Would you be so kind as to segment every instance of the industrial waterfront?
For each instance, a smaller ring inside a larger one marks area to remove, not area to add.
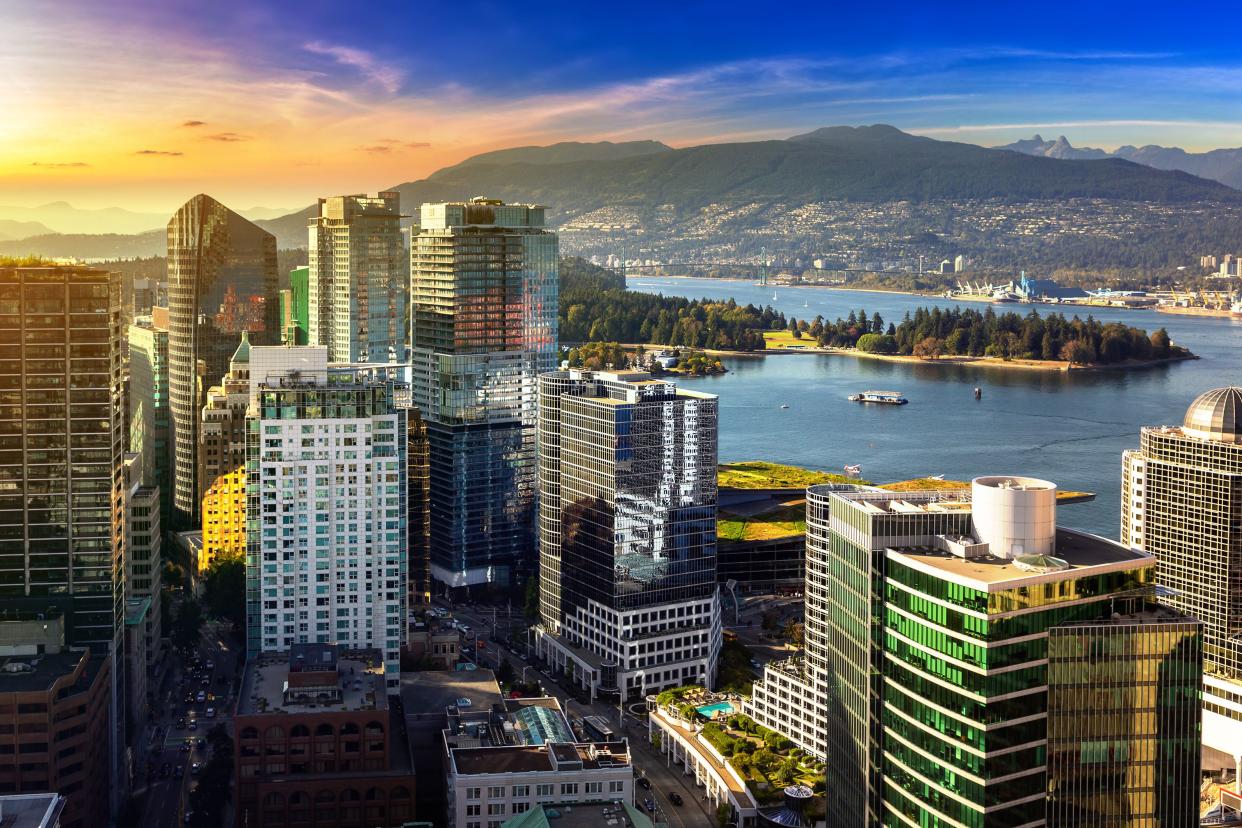
[[[885,481],[940,474],[954,480],[992,473],[1028,473],[1055,481],[1063,488],[1096,492],[1096,502],[1068,507],[1065,524],[1111,537],[1118,536],[1121,451],[1136,446],[1143,425],[1178,424],[1191,401],[1206,389],[1238,383],[1242,357],[1242,323],[1225,318],[1182,316],[1135,310],[1036,306],[1041,314],[1063,312],[1123,323],[1153,331],[1161,327],[1201,358],[1147,369],[1068,373],[1015,371],[972,365],[908,364],[817,354],[725,358],[727,375],[680,380],[690,387],[720,394],[720,460],[764,459],[840,472],[846,464],[860,464],[862,478]],[[631,277],[631,290],[768,305],[797,319],[837,319],[862,308],[894,323],[920,306],[952,307],[957,302],[929,297],[803,287],[775,287],[727,280]],[[862,406],[847,402],[847,396],[867,387],[900,390],[911,402],[905,406]],[[1003,304],[995,311],[1027,313],[1032,306]],[[983,392],[979,401],[971,393],[976,386]]]

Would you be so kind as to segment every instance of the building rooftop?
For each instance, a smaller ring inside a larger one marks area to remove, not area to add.
[[[77,667],[86,651],[65,649],[57,653],[0,657],[0,693],[25,693],[50,691],[56,682],[71,674]],[[107,655],[89,651],[87,655],[87,665],[78,681],[77,690],[84,690],[100,670]]]
[[[125,607],[125,625],[132,626],[142,624],[151,606],[151,597],[144,597],[142,598],[127,599]]]
[[[337,674],[334,685],[321,693],[315,693],[313,688],[304,688],[304,694],[290,695],[289,678],[292,671],[290,653],[265,653],[249,659],[245,667],[237,711],[238,715],[282,712],[295,713],[387,709],[387,695],[385,689],[382,658],[379,653],[371,651],[340,652],[335,665]],[[332,645],[309,645],[320,648]]]
[[[461,705],[459,709],[485,711],[504,701],[493,671],[482,669],[474,670],[422,671],[403,673],[401,677],[400,693],[407,716],[424,716],[443,717],[449,707],[458,707],[460,699],[469,699],[470,705]]]
[[[1024,585],[1074,579],[1096,572],[1119,571],[1153,566],[1156,559],[1146,553],[1128,548],[1108,539],[1075,530],[1058,528],[1055,537],[1055,557],[1069,565],[1063,569],[1041,572],[1020,566],[1018,561],[990,555],[974,558],[963,558],[931,546],[911,546],[888,549],[888,557],[911,564],[915,568],[984,592],[992,592]]]
[[[653,828],[654,824],[651,819],[632,806],[619,801],[608,804],[540,805],[505,822],[501,828],[549,828],[554,825],[558,828]]]
[[[13,794],[0,796],[0,828],[52,828],[59,825],[59,820],[66,801],[64,797],[56,793],[37,793],[33,794]]]
[[[1184,417],[1183,432],[1187,435],[1209,440],[1232,443],[1242,443],[1242,388],[1230,386],[1207,391],[1196,398],[1189,407]]]
[[[628,745],[624,741],[611,743],[551,743],[545,746],[524,745],[460,748],[456,748],[451,751],[453,765],[457,775],[477,775],[511,773],[547,772],[568,766],[573,769],[593,770],[628,767],[630,763]]]

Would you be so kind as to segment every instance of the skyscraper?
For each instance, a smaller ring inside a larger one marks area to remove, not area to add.
[[[431,561],[433,578],[450,587],[508,581],[518,567],[533,572],[535,475],[536,376],[555,367],[557,355],[558,243],[556,235],[544,229],[544,208],[479,198],[466,203],[423,204],[420,213],[420,231],[411,241],[412,396],[428,425],[431,475]]]
[[[168,309],[156,307],[150,317],[139,317],[128,329],[129,361],[129,392],[128,397],[129,423],[128,450],[139,453],[143,464],[142,477],[146,482],[159,488],[161,504],[161,525],[169,526],[172,515],[172,480],[170,472],[172,463],[168,363]]]
[[[250,390],[249,366],[250,348],[247,332],[243,331],[240,342],[230,361],[229,371],[218,384],[208,389],[203,409],[198,448],[200,497],[202,508],[202,550],[198,558],[200,575],[216,557],[244,556],[246,548],[245,519],[246,491],[246,416]]]
[[[242,330],[248,331],[254,344],[275,343],[278,336],[278,287],[275,237],[209,197],[200,193],[175,212],[167,227],[169,316],[169,390],[173,435],[173,492],[174,522],[177,528],[197,527],[200,514],[197,456],[200,416],[208,384],[224,375]]]
[[[309,266],[301,266],[290,270],[290,288],[280,291],[280,310],[281,344],[299,346],[308,344],[309,318],[309,286],[310,270]],[[408,311],[402,310],[400,314],[405,315]]]
[[[308,332],[309,344],[327,346],[330,362],[404,362],[409,274],[400,224],[399,193],[381,192],[375,198],[357,194],[319,199],[318,214],[309,220],[309,249]]]
[[[826,762],[829,826],[1043,825],[1048,817],[1049,640],[1068,624],[1111,622],[1115,615],[1140,617],[1154,602],[1155,559],[1109,540],[1056,526],[1055,485],[1030,478],[982,477],[972,482],[971,491],[880,492],[819,485],[808,489],[806,652],[796,663],[770,665],[746,709],[758,722],[784,733]],[[1130,743],[1176,747],[1179,761],[1194,762],[1197,754],[1186,752],[1185,695],[1167,706],[1184,714],[1168,727],[1156,672],[1183,669],[1195,651],[1116,627],[1119,635],[1145,647],[1110,652],[1113,683],[1128,699],[1153,702],[1152,721],[1127,732]],[[1097,794],[1115,785],[1103,776],[1122,765],[1149,783],[1158,762],[1148,756],[1111,754],[1112,763],[1093,767],[1059,765],[1059,780],[1072,777],[1079,783],[1062,788],[1063,802],[1086,803],[1081,782],[1092,783]],[[1075,748],[1091,756],[1098,730],[1080,729],[1076,744],[1061,720],[1056,749],[1063,759]],[[811,692],[779,695],[790,675]],[[822,735],[808,725],[788,722],[808,717],[826,722]],[[1088,632],[1076,627],[1074,635],[1111,636],[1113,628]],[[1075,690],[1063,671],[1055,675],[1071,696]],[[1059,650],[1063,658],[1076,652],[1072,645]]]
[[[294,644],[333,643],[350,650],[371,649],[382,651],[388,687],[399,684],[400,652],[406,626],[407,576],[407,410],[397,404],[394,383],[370,378],[349,368],[329,368],[326,347],[269,347],[251,348],[249,409],[247,419],[247,629],[249,654],[285,652]]]
[[[560,371],[543,375],[539,380],[540,594],[541,625],[535,630],[539,652],[593,695],[601,691],[630,699],[674,685],[712,683],[722,637],[715,571],[716,519],[717,398],[684,389],[641,372],[619,373]]]
[[[1242,388],[1228,387],[1207,391],[1191,403],[1180,426],[1143,427],[1138,448],[1123,454],[1121,542],[1148,551],[1157,557],[1161,601],[1203,623],[1204,679],[1203,737],[1205,744],[1231,755],[1242,771],[1242,520]]]

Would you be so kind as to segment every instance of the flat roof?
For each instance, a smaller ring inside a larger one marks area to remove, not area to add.
[[[382,659],[378,653],[358,652],[342,652],[337,661],[337,686],[341,691],[341,701],[322,700],[311,703],[286,703],[285,692],[290,671],[289,653],[262,653],[248,660],[245,667],[237,711],[239,715],[279,712],[301,713],[312,712],[334,712],[360,710],[387,710],[387,700]]]
[[[66,649],[57,653],[0,657],[0,693],[49,691],[58,680],[73,672],[82,658],[84,651]],[[82,687],[88,686],[103,664],[106,654],[91,652],[84,672],[78,684]]]
[[[539,805],[529,811],[514,817],[504,824],[504,828],[548,828],[552,826],[559,828],[654,828],[650,818],[632,806],[620,801],[606,804]]]
[[[985,592],[993,592],[1025,585],[1073,579],[1098,572],[1119,571],[1154,566],[1156,558],[1146,553],[1128,548],[1108,539],[1076,530],[1057,528],[1053,555],[1070,565],[1067,569],[1048,572],[1035,572],[1019,568],[1013,560],[992,556],[967,559],[927,546],[898,547],[887,549],[887,557],[908,563],[915,568]]]
[[[4,814],[0,825],[4,828],[51,828],[60,824],[59,820],[65,804],[65,798],[56,793],[37,793],[33,794],[13,794],[0,796],[0,813]]]
[[[469,775],[553,771],[552,751],[560,763],[580,761],[584,770],[595,770],[630,766],[628,745],[624,741],[609,743],[551,743],[547,745],[464,747],[451,749],[453,763],[458,775]]]
[[[471,711],[487,711],[494,705],[502,702],[503,698],[493,672],[485,669],[471,670],[427,671],[406,672],[401,675],[400,693],[407,716],[427,715],[444,716],[448,707],[457,704],[459,699],[469,699],[471,704],[461,708],[462,712]]]

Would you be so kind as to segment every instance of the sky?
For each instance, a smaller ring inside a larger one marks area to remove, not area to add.
[[[1242,146],[1242,54],[1236,35],[1242,12],[1227,4],[1076,3],[815,3],[471,2],[272,0],[0,0],[0,205],[32,206],[63,199],[79,207],[119,206],[138,211],[170,212],[197,192],[207,192],[236,208],[305,206],[319,196],[380,189],[416,179],[484,150],[565,141],[658,139],[673,146],[780,138],[828,125],[884,123],[936,138],[995,146],[1037,133],[1089,146],[1159,143],[1194,150]]]

